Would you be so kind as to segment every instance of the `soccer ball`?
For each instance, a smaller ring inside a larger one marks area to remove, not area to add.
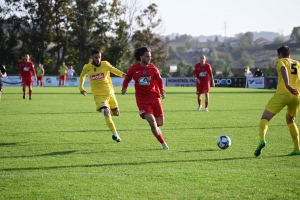
[[[226,149],[231,146],[231,139],[227,136],[223,136],[225,135],[221,136],[218,138],[217,144],[220,149]]]

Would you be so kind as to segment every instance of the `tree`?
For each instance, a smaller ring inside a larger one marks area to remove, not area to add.
[[[32,54],[31,58],[32,58],[34,62],[40,62],[44,60],[47,47],[50,42],[50,34],[52,18],[51,13],[53,1],[49,0],[4,0],[10,6],[6,7],[12,12],[11,16],[15,21],[14,25],[17,32],[18,40],[21,45],[20,52],[23,55],[27,53]]]
[[[294,27],[291,34],[291,39],[293,40],[297,40],[295,41],[300,42],[300,26],[298,27]]]
[[[273,44],[280,44],[284,43],[285,40],[283,36],[277,36],[275,39],[274,37]]]
[[[136,19],[139,29],[135,31],[132,37],[132,41],[134,45],[134,49],[143,46],[147,46],[151,48],[153,53],[152,54],[152,60],[158,67],[161,65],[163,66],[166,61],[167,57],[166,50],[165,51],[166,45],[167,45],[165,41],[158,37],[158,34],[155,33],[155,29],[156,30],[160,27],[161,23],[161,19],[160,18],[156,18],[157,12],[158,14],[157,6],[156,4],[152,4],[143,10],[142,10],[140,15],[136,17]]]

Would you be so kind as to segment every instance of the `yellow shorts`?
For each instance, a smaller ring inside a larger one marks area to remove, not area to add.
[[[114,109],[118,107],[118,104],[115,94],[108,94],[110,95],[102,96],[94,96],[94,100],[96,105],[96,111],[100,112],[100,108],[103,107],[107,107],[111,109]]]
[[[299,108],[300,102],[300,97],[298,96],[292,95],[291,93],[287,93],[285,94],[274,94],[272,98],[270,99],[265,108],[267,110],[274,114],[276,114],[280,112],[286,105],[287,107],[287,112],[290,116],[295,117],[297,116]]]

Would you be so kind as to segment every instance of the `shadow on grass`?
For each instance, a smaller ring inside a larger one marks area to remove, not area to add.
[[[4,156],[0,157],[1,158],[27,158],[34,157],[49,156],[53,156],[66,155],[71,154],[76,152],[78,152],[74,150],[72,151],[66,151],[56,152],[52,152],[44,154],[35,155],[27,156]]]
[[[187,160],[166,160],[160,161],[140,162],[133,162],[115,163],[99,164],[79,165],[69,165],[61,166],[37,167],[17,168],[8,168],[0,169],[0,171],[21,171],[30,170],[28,171],[35,170],[53,170],[57,169],[74,168],[82,168],[101,167],[109,167],[124,166],[128,165],[129,166],[134,166],[152,164],[159,164],[176,163],[180,163],[199,162],[215,162],[222,161],[241,160],[250,159],[254,159],[256,158],[252,156],[250,157],[244,157],[232,158],[212,159],[207,159]],[[285,157],[288,155],[280,155],[278,156],[267,156],[270,157]]]
[[[13,146],[19,144],[17,143],[0,143],[0,147],[5,146]]]

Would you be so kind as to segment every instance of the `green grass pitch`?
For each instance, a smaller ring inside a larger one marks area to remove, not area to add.
[[[106,125],[103,116],[95,111],[95,106],[91,93],[86,97],[80,94],[77,87],[55,87],[33,88],[33,100],[23,99],[21,87],[4,87],[0,109],[0,199],[140,199],[209,199],[300,199],[300,156],[285,156],[294,149],[285,121],[285,110],[275,116],[269,124],[269,130],[267,134],[267,144],[260,157],[255,158],[253,154],[259,141],[258,124],[265,105],[276,90],[233,88],[211,88],[209,112],[196,112],[197,104],[195,88],[181,87],[183,88],[166,87],[167,97],[163,101],[165,116],[165,124],[161,129],[171,150],[165,152],[152,134],[146,121],[140,118],[136,107],[133,88],[129,88],[126,95],[120,95],[120,87],[115,88],[121,114],[113,119],[123,142],[117,143],[111,139],[111,134]],[[218,149],[216,142],[220,135],[228,135],[232,141],[231,147],[225,150]]]

